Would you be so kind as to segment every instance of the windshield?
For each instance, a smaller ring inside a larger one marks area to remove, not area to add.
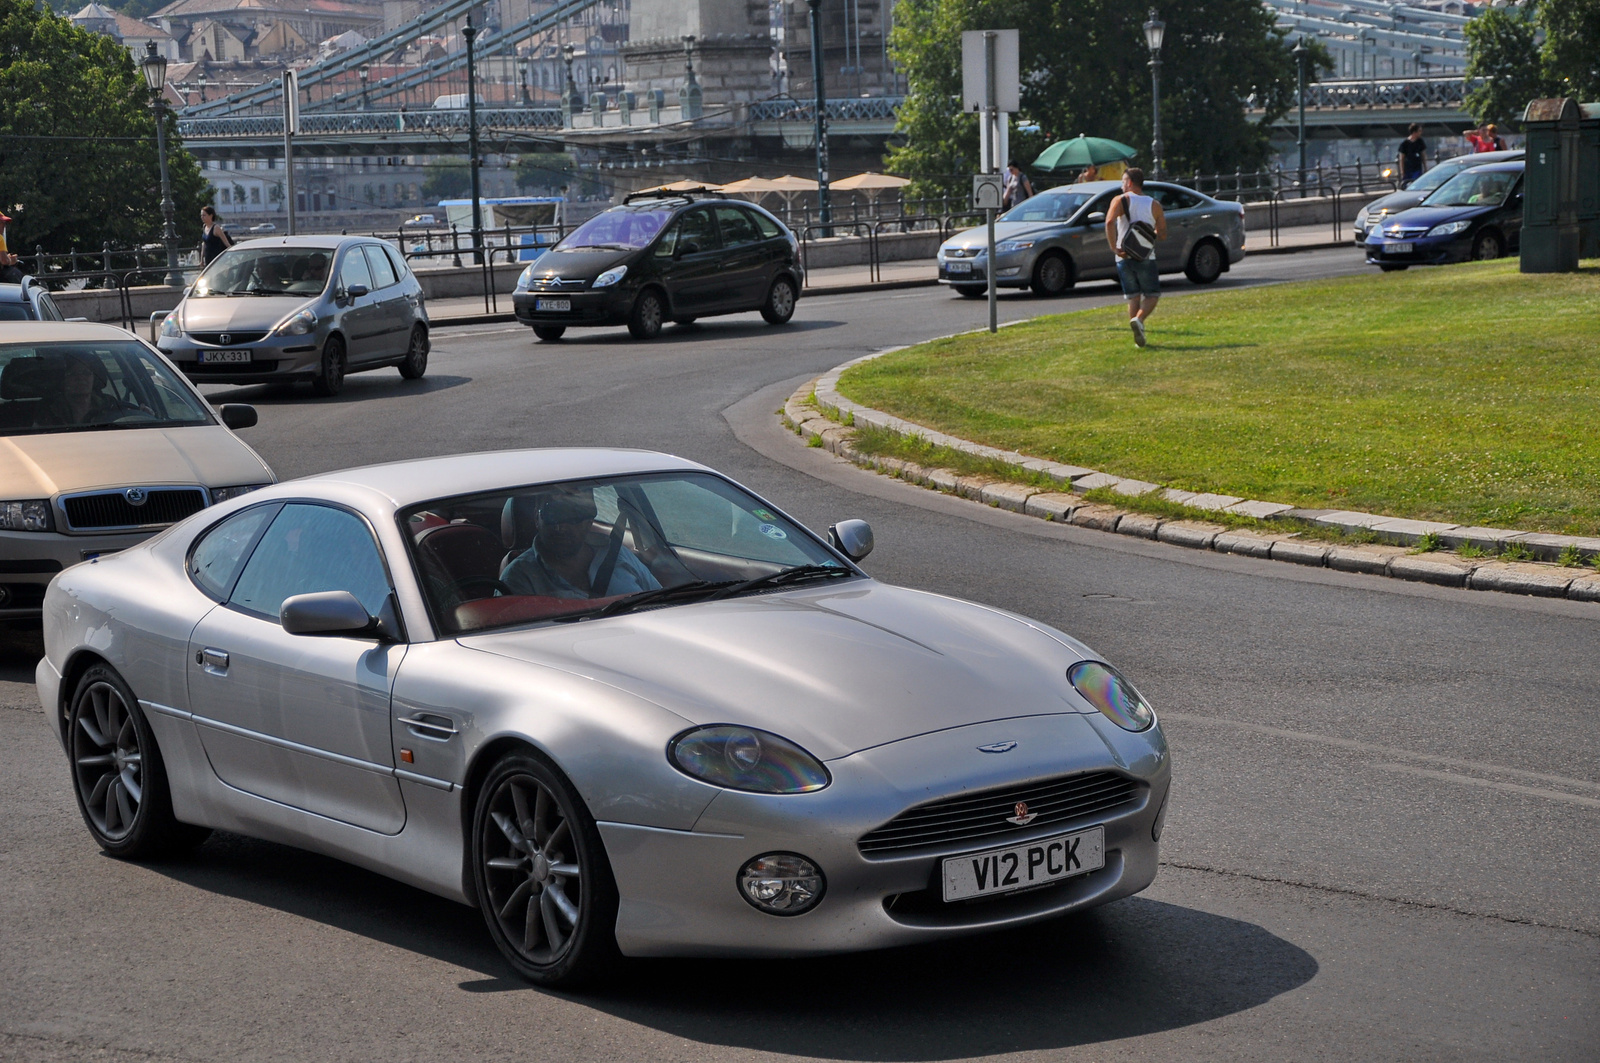
[[[132,429],[213,424],[205,405],[155,354],[138,342],[112,340],[69,343],[0,344],[0,435],[42,434],[107,429]]]
[[[196,281],[192,294],[196,297],[249,295],[303,297],[319,293],[326,287],[330,266],[335,253],[335,248],[279,247],[238,247],[227,250],[210,264]]]
[[[662,607],[757,591],[811,580],[847,577],[856,573],[802,528],[766,507],[762,501],[718,477],[699,473],[630,476],[521,487],[428,503],[400,514],[440,633],[457,634],[532,622],[596,618],[635,608]]]
[[[1486,172],[1467,170],[1449,179],[1423,201],[1423,206],[1446,207],[1478,206],[1497,205],[1502,203],[1520,175],[1516,172],[1496,171]]]
[[[581,225],[558,244],[556,250],[571,250],[579,248],[640,249],[648,245],[673,215],[670,209],[645,210],[615,209],[597,215]]]
[[[998,217],[996,221],[1009,222],[1050,222],[1067,220],[1092,198],[1088,192],[1049,192],[1032,197]]]
[[[1458,163],[1442,162],[1423,174],[1409,185],[1407,191],[1424,192],[1430,191],[1438,187],[1451,177],[1459,173],[1470,164],[1463,162]]]

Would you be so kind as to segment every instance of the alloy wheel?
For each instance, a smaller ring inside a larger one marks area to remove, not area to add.
[[[422,326],[415,326],[412,332],[406,358],[399,367],[404,379],[420,379],[426,372],[429,353],[427,335]]]
[[[796,300],[795,289],[792,282],[786,277],[779,276],[772,284],[765,304],[762,309],[762,317],[771,324],[782,324],[790,320],[794,312]]]
[[[108,682],[98,681],[82,692],[72,731],[72,755],[75,778],[85,814],[102,838],[114,842],[124,839],[132,832],[144,799],[144,754],[135,720],[119,691]]]
[[[661,297],[656,291],[647,289],[638,296],[628,323],[629,331],[635,338],[644,339],[653,338],[659,334],[665,315]]]
[[[492,914],[507,944],[529,964],[543,968],[558,963],[572,947],[581,930],[584,885],[572,819],[559,798],[545,783],[530,774],[517,773],[500,780],[481,824],[481,872]]]
[[[344,344],[341,338],[336,335],[329,337],[325,344],[319,374],[313,380],[313,389],[316,394],[326,397],[336,396],[342,390],[346,369],[346,357]]]
[[[1217,280],[1222,271],[1223,260],[1221,251],[1215,243],[1206,240],[1195,247],[1191,254],[1188,268],[1184,271],[1191,282],[1197,284],[1209,284]]]
[[[1489,260],[1501,258],[1502,253],[1502,246],[1499,236],[1492,232],[1486,232],[1479,235],[1473,247],[1473,258],[1479,260]]]
[[[1035,274],[1030,284],[1036,295],[1051,297],[1061,295],[1071,287],[1071,277],[1067,262],[1058,254],[1048,254],[1040,258],[1035,268]]]

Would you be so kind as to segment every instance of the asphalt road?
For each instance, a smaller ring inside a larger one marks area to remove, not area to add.
[[[14,639],[0,662],[0,737],[10,761],[0,780],[0,928],[0,1060],[818,1059],[915,1061],[997,1056],[1022,1060],[1597,1060],[1600,1043],[1600,741],[1594,730],[1600,607],[1435,588],[1181,549],[1035,521],[861,472],[779,430],[773,411],[802,380],[862,352],[980,325],[984,307],[937,290],[803,299],[794,326],[777,331],[752,315],[706,322],[639,345],[615,329],[537,345],[526,330],[492,326],[440,332],[428,378],[406,385],[391,371],[353,378],[337,401],[257,387],[215,392],[259,405],[262,424],[245,435],[284,477],[370,461],[476,449],[573,444],[640,446],[676,452],[724,469],[817,527],[850,515],[872,522],[879,546],[865,566],[878,577],[1012,608],[1072,631],[1116,661],[1158,706],[1175,753],[1176,782],[1158,881],[1143,895],[1037,929],[929,947],[805,962],[639,962],[606,991],[579,996],[537,991],[511,977],[472,911],[326,859],[224,835],[180,863],[132,866],[99,855],[78,821],[64,763],[32,699],[28,639]],[[1252,259],[1222,281],[1234,285],[1362,270],[1354,252]],[[1109,287],[1093,284],[1053,304],[1006,296],[1003,319],[1118,301]]]

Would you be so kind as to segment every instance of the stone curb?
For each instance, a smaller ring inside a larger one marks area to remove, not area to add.
[[[1589,557],[1600,551],[1600,540],[1408,520],[1355,512],[1306,510],[1278,503],[1178,490],[968,442],[855,403],[837,392],[838,379],[847,369],[904,347],[896,347],[844,363],[794,391],[781,412],[785,424],[804,439],[858,465],[906,481],[1045,520],[1195,548],[1461,588],[1600,602],[1600,572],[1581,568],[1407,551],[1426,534],[1434,533],[1446,548],[1469,544],[1488,551],[1516,542],[1535,556],[1552,561],[1570,545]],[[1198,508],[1265,518],[1279,516],[1329,528],[1370,531],[1383,542],[1368,544],[1331,544],[1301,538],[1299,533],[1268,533],[1185,519],[1175,520],[1086,501],[1081,493],[1098,486],[1131,496],[1157,492],[1167,500]],[[896,458],[862,454],[851,445],[857,426],[869,425],[1035,472],[1062,486],[1057,490],[985,477],[970,477]],[[814,393],[817,405],[834,416],[830,418],[810,404]]]

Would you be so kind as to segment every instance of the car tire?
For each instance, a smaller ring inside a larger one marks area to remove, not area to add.
[[[1185,275],[1191,283],[1198,285],[1208,285],[1214,283],[1220,276],[1226,264],[1226,255],[1224,250],[1216,241],[1207,239],[1199,242],[1192,250],[1184,270]]]
[[[429,346],[427,330],[418,324],[412,330],[406,357],[399,365],[400,374],[404,379],[415,380],[423,377],[427,369],[429,353]]]
[[[551,342],[560,341],[566,330],[566,326],[546,325],[535,325],[532,330],[538,339],[545,342]]]
[[[491,769],[477,793],[473,815],[472,860],[478,904],[494,943],[521,976],[544,987],[571,987],[598,982],[621,959],[614,935],[618,906],[616,886],[596,823],[570,782],[552,764],[526,749],[505,754]]]
[[[164,762],[138,701],[122,677],[109,665],[95,664],[84,673],[75,688],[68,716],[67,750],[72,767],[75,795],[84,821],[96,843],[111,856],[134,860],[174,855],[200,844],[211,831],[181,822],[174,818]]]
[[[1504,253],[1504,244],[1503,239],[1497,231],[1491,229],[1479,233],[1473,242],[1472,255],[1473,260],[1491,260],[1501,258]]]
[[[760,312],[765,321],[774,325],[783,325],[791,320],[795,310],[798,296],[794,283],[788,276],[780,275],[774,279],[767,293]]]
[[[1040,256],[1035,265],[1030,280],[1030,289],[1034,295],[1046,298],[1058,297],[1071,290],[1075,283],[1072,265],[1065,255],[1053,251]]]
[[[345,344],[341,336],[332,335],[325,341],[319,372],[312,382],[314,394],[325,397],[333,397],[340,393],[344,385],[347,362]]]
[[[652,339],[659,335],[666,313],[663,298],[658,290],[648,287],[637,296],[629,316],[627,327],[631,335],[637,339]]]
[[[1380,263],[1379,267],[1381,271],[1386,272],[1404,271],[1408,268],[1408,264],[1396,264],[1390,263],[1388,264]]]
[[[987,292],[986,286],[974,285],[952,285],[952,288],[960,295],[967,298],[977,298],[985,296]]]

